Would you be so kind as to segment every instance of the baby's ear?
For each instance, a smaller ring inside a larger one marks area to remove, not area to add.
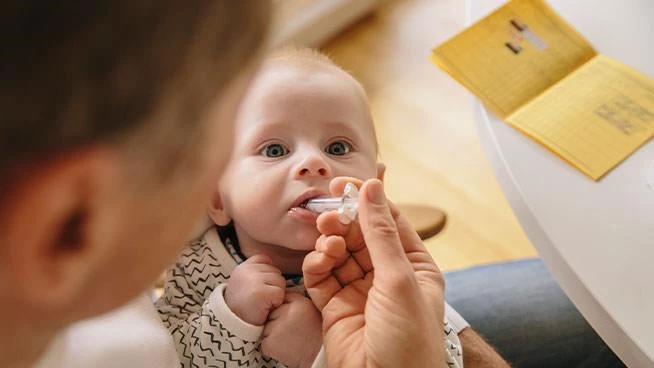
[[[379,162],[377,164],[377,179],[378,179],[383,182],[386,169],[386,167],[383,163]]]
[[[227,226],[231,221],[231,217],[224,208],[222,198],[219,190],[216,190],[212,198],[209,210],[209,215],[215,224],[221,226]]]

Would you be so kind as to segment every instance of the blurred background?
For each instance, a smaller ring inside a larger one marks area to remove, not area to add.
[[[447,214],[447,225],[440,234],[425,241],[441,269],[448,271],[488,263],[536,256],[536,252],[521,229],[500,189],[478,139],[472,95],[429,61],[430,50],[465,27],[465,0],[275,0],[274,45],[291,44],[318,47],[358,79],[367,90],[379,139],[381,159],[387,166],[386,186],[389,197],[397,203],[421,203],[437,207]]]

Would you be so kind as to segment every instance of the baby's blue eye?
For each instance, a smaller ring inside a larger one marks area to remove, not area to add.
[[[331,155],[333,155],[340,156],[345,155],[350,152],[352,148],[350,144],[346,142],[341,140],[342,141],[336,141],[332,143],[330,143],[326,149],[326,152]]]
[[[261,154],[265,156],[266,157],[272,158],[276,158],[281,157],[287,154],[288,154],[289,150],[281,144],[275,143],[274,144],[270,144],[266,146],[261,150]]]

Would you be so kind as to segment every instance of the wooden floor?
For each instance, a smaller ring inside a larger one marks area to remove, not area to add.
[[[390,197],[396,202],[432,204],[444,210],[448,216],[448,225],[440,235],[427,241],[428,247],[443,270],[452,270],[485,263],[535,256],[535,251],[518,224],[496,181],[480,144],[476,129],[471,95],[431,63],[428,58],[431,49],[464,27],[464,0],[406,0],[388,2],[375,13],[340,35],[325,46],[324,51],[362,82],[368,92],[378,133],[382,160],[388,167],[386,186]]]

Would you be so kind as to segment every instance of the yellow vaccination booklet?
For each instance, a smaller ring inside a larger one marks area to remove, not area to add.
[[[617,61],[596,53],[587,41],[560,17],[543,0],[513,0],[433,50],[431,60],[477,96],[492,112],[512,126],[538,142],[592,179],[598,180],[654,136],[654,80]]]

